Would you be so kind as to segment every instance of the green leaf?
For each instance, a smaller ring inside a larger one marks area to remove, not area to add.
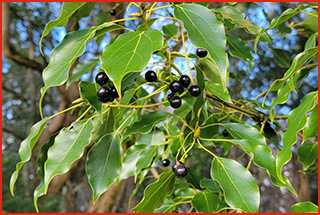
[[[121,81],[125,75],[131,72],[140,72],[146,67],[148,62],[151,57],[152,53],[157,50],[161,49],[163,40],[162,35],[159,31],[155,30],[148,30],[150,31],[135,32],[123,34],[118,37],[112,44],[106,46],[103,51],[100,58],[102,67],[108,75],[111,80],[113,81],[118,92],[121,92]]]
[[[261,27],[252,23],[251,22],[248,18],[244,18],[247,16],[245,14],[238,11],[233,7],[229,6],[224,6],[226,7],[216,8],[215,8],[211,10],[217,13],[220,13],[225,19],[229,19],[234,23],[240,28],[244,28],[247,32],[254,35],[258,34],[261,29]]]
[[[136,145],[144,144],[147,145],[156,145],[165,142],[164,134],[163,131],[156,129],[153,130],[153,131],[147,134],[139,135],[138,139],[137,137]]]
[[[165,35],[167,35],[171,37],[173,37],[177,35],[179,30],[178,26],[177,26],[174,24],[167,24],[169,25],[162,26],[162,29]]]
[[[97,25],[100,25],[108,21],[109,21],[111,16],[109,11],[103,11],[101,12],[97,15],[96,22]]]
[[[302,203],[297,203],[291,207],[291,213],[318,213],[318,206],[311,202],[300,202]]]
[[[13,191],[16,180],[17,180],[19,171],[20,171],[24,164],[30,160],[32,152],[32,150],[34,147],[45,127],[49,120],[49,118],[45,118],[40,121],[31,127],[28,137],[21,142],[19,150],[19,154],[21,161],[16,164],[16,168],[15,172],[11,175],[10,182],[10,191],[12,196],[14,196],[14,191]]]
[[[73,162],[77,160],[82,157],[84,149],[90,142],[90,134],[93,128],[91,120],[83,120],[72,123],[72,127],[69,131],[65,128],[62,129],[55,139],[54,145],[49,149],[48,154],[48,158],[45,164],[45,175],[44,179],[45,187],[45,194],[46,194],[49,184],[53,177],[59,174],[63,174],[67,172],[70,168]]]
[[[198,213],[211,213],[216,212],[219,207],[220,197],[219,195],[214,193],[210,191],[204,191],[197,194],[192,198],[192,202],[191,203]]]
[[[313,16],[310,15],[306,17],[303,22],[303,25],[309,30],[313,33],[318,32],[318,17]],[[316,10],[312,10],[311,13],[312,14],[316,15],[317,16],[318,16],[318,11]]]
[[[93,128],[94,128],[91,135],[92,135],[92,140],[96,143],[99,141],[101,137],[113,132],[114,130],[115,119],[114,116],[116,114],[117,110],[116,108],[110,108],[110,109],[106,114],[102,115],[102,121],[97,117],[93,118],[92,122],[93,124]]]
[[[304,128],[307,122],[307,116],[306,116],[309,111],[314,108],[315,104],[315,100],[317,96],[317,92],[311,92],[306,95],[302,100],[299,106],[290,112],[288,116],[288,128],[284,133],[282,137],[283,143],[283,147],[281,151],[277,154],[276,163],[277,167],[277,171],[278,177],[281,177],[281,173],[283,165],[287,163],[291,158],[292,156],[291,147],[296,143],[297,139],[297,134],[300,130]]]
[[[222,100],[232,104],[232,103],[231,99],[227,90],[225,91],[224,91],[222,86],[221,85],[217,83],[213,83],[209,82],[206,81],[205,83],[206,89],[209,93],[214,95],[221,99]]]
[[[294,58],[292,63],[289,69],[285,73],[283,78],[275,80],[271,86],[268,90],[264,98],[265,99],[269,92],[281,89],[286,81],[291,77],[299,70],[301,66],[305,63],[313,56],[318,52],[318,47],[313,48],[309,49],[308,49],[301,53],[300,53]]]
[[[123,135],[123,139],[124,139],[130,135],[130,134],[135,133],[145,134],[150,132],[153,127],[159,123],[166,120],[169,117],[170,113],[162,110],[156,110],[158,111],[150,112],[149,112],[143,115],[141,119],[133,124],[132,126],[127,129]]]
[[[123,159],[122,170],[122,171],[119,177],[119,180],[122,180],[128,178],[129,176],[133,176],[138,174],[142,169],[149,167],[153,159],[157,154],[157,151],[158,147],[153,145],[149,146],[150,145],[144,145],[140,144],[138,145],[134,145],[129,148],[126,152]]]
[[[308,39],[305,45],[305,48],[304,49],[306,50],[310,48],[314,48],[316,45],[316,41],[318,37],[318,32],[317,32],[313,34],[308,38]]]
[[[303,10],[311,6],[307,5],[301,5],[296,8],[298,9],[294,9],[290,8],[284,11],[278,18],[274,18],[270,23],[268,28],[264,29],[261,30],[257,36],[255,40],[254,47],[255,53],[256,51],[257,44],[259,40],[262,35],[263,34],[269,30],[269,29],[274,28],[287,20],[300,13],[299,9],[300,10]]]
[[[185,180],[186,179],[188,183],[192,184],[196,189],[201,189],[200,182],[204,177],[201,172],[196,169],[191,168],[187,168],[188,172],[189,173],[185,176]]]
[[[219,192],[220,188],[219,185],[219,183],[211,179],[204,178],[204,180],[203,178],[200,182],[200,187],[203,189],[207,188],[208,189],[212,191]]]
[[[211,83],[217,83],[221,85],[222,87],[222,78],[218,67],[216,63],[207,58],[202,58],[198,59],[198,66],[203,72],[206,77],[209,78]]]
[[[144,196],[140,203],[132,210],[136,213],[150,213],[154,212],[154,210],[163,204],[164,200],[164,199],[173,189],[175,181],[175,175],[173,171],[169,171],[161,174],[157,181],[147,186],[147,187],[144,192]]]
[[[313,110],[312,114],[308,117],[307,123],[303,130],[303,141],[305,141],[311,137],[313,137],[317,135],[318,131],[318,105],[316,105]]]
[[[43,54],[42,52],[42,48],[41,46],[43,38],[47,35],[48,35],[51,30],[55,27],[61,27],[67,24],[68,21],[71,16],[81,7],[86,3],[84,2],[63,2],[62,5],[60,15],[57,19],[52,21],[48,22],[41,36],[39,43],[39,48],[41,53]]]
[[[246,152],[249,156],[253,158],[253,162],[258,166],[266,170],[269,175],[271,180],[276,186],[285,187],[287,188],[295,194],[295,191],[287,178],[283,175],[284,181],[282,181],[282,178],[277,176],[276,167],[276,162],[271,150],[267,145],[264,137],[256,128],[242,124],[236,123],[225,123],[224,126],[232,137],[236,138],[238,140],[228,140],[236,145]]]
[[[204,99],[203,90],[205,87],[203,72],[198,66],[195,66],[196,70],[196,81],[197,87],[198,85],[201,90],[201,92],[199,96],[195,98],[193,98],[193,104],[192,119],[190,123],[191,126],[195,126],[197,124],[195,123],[199,121],[198,113],[200,109],[201,109],[202,113],[204,110],[202,109],[204,106],[205,101]]]
[[[97,31],[95,32],[95,36],[94,36],[95,38],[100,37],[107,33],[108,32],[120,29],[125,29],[125,27],[120,25],[114,24],[106,24],[108,25],[104,25],[103,27],[98,27]]]
[[[137,31],[144,31],[148,30],[145,24],[144,23],[140,25],[139,25],[136,30]],[[155,21],[159,19],[157,18],[154,18],[150,19],[147,21],[149,28],[150,28]]]
[[[231,159],[215,157],[212,162],[211,171],[211,177],[218,182],[223,190],[225,199],[228,205],[234,208],[240,209],[248,213],[257,213],[258,211],[260,200],[259,188],[255,183],[253,178],[249,171],[237,162]]]
[[[289,98],[289,96],[292,91],[291,87],[289,86],[288,82],[291,82],[290,78],[291,79],[293,79],[293,86],[296,88],[300,87],[301,84],[303,79],[304,79],[309,76],[310,71],[314,69],[315,68],[309,68],[311,69],[306,69],[300,70],[292,77],[289,78],[286,85],[278,90],[278,95],[272,101],[272,103],[270,109],[270,113],[269,113],[271,121],[273,121],[274,117],[274,107],[278,104],[282,104],[286,102]]]
[[[197,47],[206,49],[214,62],[215,62],[220,72],[223,87],[225,90],[228,76],[227,72],[228,64],[227,53],[226,55],[225,49],[226,43],[225,32],[223,24],[219,22],[214,14],[207,8],[203,6],[196,4],[188,4],[184,4],[174,5],[174,16],[183,22],[185,28],[188,32],[188,37],[190,41],[193,45]]]
[[[87,102],[96,110],[100,117],[101,120],[102,118],[101,108],[102,106],[102,102],[100,101],[99,100],[97,96],[97,91],[99,87],[99,85],[98,84],[87,81],[82,81],[79,83],[80,95],[83,100],[89,101]]]
[[[64,84],[67,80],[69,75],[69,71],[71,67],[77,58],[84,52],[87,42],[93,38],[97,28],[90,28],[87,29],[71,32],[66,35],[60,45],[54,48],[50,55],[49,62],[48,66],[44,70],[42,74],[45,86],[41,88],[41,97],[39,102],[40,112],[42,116],[42,111],[41,106],[44,95],[49,88],[53,86],[58,86]]]
[[[270,48],[270,50],[274,56],[275,57],[273,57],[277,65],[282,68],[289,68],[290,66],[290,59],[288,54],[286,50],[280,49]]]
[[[95,6],[96,4],[96,2],[86,2],[78,11],[75,17],[74,21],[74,25],[79,22],[80,19],[84,17],[88,17]]]
[[[123,97],[120,101],[119,104],[124,105],[128,105],[130,102],[136,91],[134,90],[136,89],[129,89],[124,92],[124,96]],[[122,108],[119,108],[118,113],[116,116],[117,121],[120,121],[123,117],[124,112],[128,109],[124,107],[120,107]]]
[[[38,185],[34,191],[34,206],[37,212],[39,212],[38,206],[37,205],[37,201],[39,197],[45,194],[45,189],[44,176],[45,174],[44,169],[44,165],[47,159],[48,155],[47,156],[49,148],[54,144],[54,140],[55,138],[59,133],[60,132],[56,132],[56,133],[52,135],[47,143],[46,143],[42,146],[40,154],[37,161],[38,165],[37,172],[41,180],[39,185]]]
[[[66,85],[67,89],[73,82],[80,80],[81,76],[84,74],[89,74],[94,67],[98,65],[99,61],[98,57],[93,59],[89,59],[85,60],[77,65],[73,70],[72,74],[68,81],[67,81]]]
[[[248,62],[250,66],[250,70],[251,70],[254,58],[253,58],[251,54],[251,50],[249,48],[240,38],[227,34],[227,43],[231,56],[239,58],[246,62]]]
[[[108,134],[104,136],[93,146],[88,154],[86,164],[86,172],[88,177],[89,183],[93,191],[93,204],[97,200],[100,195],[105,192],[108,188],[116,179],[119,175],[121,171],[122,164],[121,163],[120,141],[118,135]]]
[[[171,201],[173,202],[166,202],[160,207],[155,210],[154,213],[173,213],[173,212],[177,206],[177,202]]]
[[[318,157],[318,143],[316,143],[306,142],[299,146],[297,152],[299,161],[303,163],[303,169],[305,170],[309,168],[315,161]]]

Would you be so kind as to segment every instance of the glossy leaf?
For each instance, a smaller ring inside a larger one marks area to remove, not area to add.
[[[128,178],[129,176],[133,176],[138,174],[142,169],[149,167],[154,157],[156,156],[158,147],[157,146],[153,146],[138,144],[140,145],[134,145],[129,148],[126,152],[123,159],[122,170],[121,175],[120,173],[119,179],[122,180]]]
[[[286,81],[291,77],[293,76],[296,71],[298,71],[301,66],[305,63],[313,56],[318,52],[318,47],[313,48],[309,49],[308,49],[305,51],[301,53],[300,53],[294,58],[292,63],[290,67],[286,72],[283,77],[283,78],[275,80],[271,86],[268,90],[264,98],[265,99],[269,92],[281,89]]]
[[[42,146],[41,151],[39,155],[37,163],[38,163],[38,165],[37,172],[41,180],[39,185],[38,185],[34,191],[34,206],[37,212],[39,212],[38,206],[37,205],[37,201],[40,196],[44,195],[45,191],[44,175],[45,175],[44,169],[44,165],[46,161],[48,156],[47,154],[50,147],[54,144],[54,141],[55,137],[60,133],[58,132],[57,132],[50,137],[49,141]]]
[[[188,4],[184,4],[174,5],[174,16],[183,22],[185,28],[188,32],[188,37],[191,43],[195,46],[199,48],[203,48],[207,50],[212,59],[215,63],[219,69],[221,77],[222,83],[223,88],[226,89],[226,85],[228,76],[227,72],[228,64],[227,53],[226,55],[225,49],[226,43],[225,32],[223,24],[219,22],[214,14],[207,8],[203,6],[196,4]]]
[[[292,156],[291,147],[296,143],[297,139],[297,134],[300,130],[304,128],[307,122],[307,114],[315,105],[315,100],[317,96],[317,92],[311,92],[306,95],[302,100],[299,106],[290,112],[288,116],[288,128],[284,133],[282,137],[283,143],[283,147],[281,151],[277,154],[276,162],[277,168],[277,173],[278,177],[281,177],[281,173],[283,165],[287,163],[291,158]]]
[[[76,15],[74,20],[74,24],[78,23],[80,19],[84,17],[88,17],[95,6],[96,4],[96,2],[86,2],[78,11]]]
[[[219,195],[210,191],[204,191],[197,194],[192,198],[192,202],[191,203],[198,213],[211,213],[216,212],[219,207],[220,197]]]
[[[308,117],[306,125],[303,130],[303,141],[305,141],[311,137],[313,137],[317,135],[318,131],[318,105],[316,105],[313,110],[311,115]]]
[[[44,70],[42,74],[43,79],[45,86],[41,88],[41,96],[39,104],[40,108],[40,113],[42,114],[41,106],[44,95],[49,88],[53,86],[58,86],[64,84],[67,80],[69,75],[69,71],[71,67],[78,56],[79,57],[84,52],[87,42],[93,38],[96,30],[96,27],[87,29],[71,32],[66,35],[61,43],[56,47],[55,47],[51,53],[48,66]]]
[[[308,169],[308,167],[312,165],[318,157],[318,143],[316,143],[306,142],[298,147],[297,154],[298,152],[298,157],[299,161],[303,163],[303,168],[304,170]]]
[[[301,203],[297,203],[291,207],[291,213],[318,213],[318,206],[311,202],[299,202]]]
[[[113,132],[114,130],[115,119],[114,116],[117,112],[116,108],[110,108],[110,110],[102,116],[102,120],[101,120],[97,117],[93,118],[92,122],[93,124],[93,130],[91,134],[92,138],[92,139],[96,144],[100,139],[101,137]]]
[[[82,120],[73,123],[72,127],[69,131],[65,128],[62,129],[55,139],[54,145],[49,149],[48,154],[48,158],[45,164],[45,175],[44,179],[45,187],[45,194],[46,194],[49,184],[53,177],[59,174],[63,174],[67,172],[70,168],[72,163],[82,157],[84,149],[90,142],[90,134],[93,128],[91,120]]]
[[[276,186],[285,187],[287,188],[295,194],[296,194],[294,189],[287,178],[283,175],[284,181],[282,181],[282,178],[277,176],[276,167],[276,162],[271,150],[266,144],[266,139],[256,128],[242,124],[236,123],[225,123],[224,126],[232,137],[238,140],[228,140],[236,145],[246,152],[249,156],[253,158],[253,162],[258,166],[266,170],[269,175],[271,180]]]
[[[217,83],[221,85],[222,87],[222,78],[218,67],[216,63],[207,58],[202,58],[198,59],[198,66],[203,72],[205,76],[209,79],[211,83]]]
[[[228,205],[234,208],[240,209],[248,213],[257,213],[259,208],[260,200],[260,196],[258,187],[255,183],[253,178],[249,171],[237,162],[231,159],[215,157],[212,162],[211,171],[211,177],[218,182],[223,190],[225,199]]]
[[[212,191],[219,192],[220,188],[219,183],[214,180],[205,178],[200,181],[200,186],[202,189],[206,189],[206,188]]]
[[[175,175],[172,170],[161,174],[157,181],[147,186],[147,187],[144,192],[144,196],[140,203],[132,210],[136,213],[150,213],[154,212],[154,210],[163,204],[164,200],[164,199],[172,190],[174,186],[176,176]]]
[[[291,86],[290,88],[289,84],[286,84],[286,85],[278,90],[278,95],[272,101],[272,103],[270,109],[270,113],[269,113],[271,121],[273,121],[274,117],[274,107],[278,104],[282,104],[286,102],[289,98],[290,94],[292,91]],[[291,82],[290,78],[291,79],[293,79],[293,86],[296,88],[300,87],[301,84],[304,79],[309,76],[310,71],[314,69],[315,68],[310,68],[312,69],[307,69],[299,70],[294,76],[289,78],[287,82]]]
[[[48,35],[51,30],[55,27],[61,27],[67,24],[68,21],[71,16],[81,7],[86,3],[84,2],[64,2],[62,4],[60,16],[55,20],[48,22],[41,36],[39,43],[39,48],[42,53],[42,48],[41,43],[42,45],[42,39],[47,35]]]
[[[312,9],[311,14],[313,14],[316,16],[308,15],[303,21],[303,25],[307,30],[312,32],[313,33],[319,32],[318,31],[318,10],[313,10]]]
[[[140,136],[137,138],[136,145],[144,144],[147,145],[156,145],[165,142],[164,134],[161,130],[155,129],[154,130],[147,134],[138,135]]]
[[[305,45],[305,48],[304,49],[306,50],[310,48],[314,48],[316,46],[316,42],[318,37],[318,32],[317,32],[313,34],[308,38],[308,39]]]
[[[270,50],[272,53],[274,57],[273,57],[277,65],[282,68],[289,68],[290,66],[290,59],[288,54],[286,50],[280,49],[270,48]]]
[[[165,35],[167,35],[171,37],[173,37],[177,35],[179,30],[178,26],[174,24],[169,24],[164,26],[163,25],[162,29]]]
[[[100,101],[99,100],[97,96],[97,91],[99,87],[99,85],[98,84],[87,81],[81,81],[79,84],[80,97],[84,100],[88,101],[89,104],[96,110],[100,117],[100,118],[102,117],[101,112],[102,102]]]
[[[21,142],[19,150],[19,154],[21,161],[16,164],[16,168],[15,172],[11,175],[10,182],[10,191],[12,196],[14,196],[14,185],[18,177],[18,174],[25,163],[29,161],[31,157],[32,151],[41,134],[43,131],[49,120],[49,118],[45,118],[40,121],[31,127],[28,137]]]
[[[257,44],[259,40],[263,33],[267,32],[269,29],[274,28],[287,20],[300,13],[299,9],[300,10],[303,10],[311,6],[308,5],[301,5],[296,8],[298,9],[294,9],[290,8],[284,11],[278,18],[274,18],[270,23],[268,28],[264,29],[261,30],[257,36],[255,41],[254,45],[255,53],[256,51]]]
[[[123,135],[123,139],[127,137],[131,134],[136,133],[144,134],[149,133],[154,126],[161,122],[166,120],[169,117],[170,113],[162,110],[156,110],[158,111],[150,112],[149,112],[143,115],[141,119],[133,124],[132,126],[127,129]]]
[[[224,91],[222,86],[221,85],[217,83],[213,83],[205,81],[206,87],[206,89],[209,93],[214,95],[221,99],[222,100],[229,103],[232,103],[231,99],[227,90],[225,91]]]
[[[68,80],[66,84],[67,88],[74,82],[80,80],[81,76],[84,74],[89,74],[94,67],[98,65],[99,61],[98,57],[93,59],[89,59],[85,60],[77,65],[73,70],[73,72],[71,76]]]
[[[93,204],[97,200],[100,195],[105,192],[108,188],[116,179],[119,175],[121,171],[122,164],[121,163],[121,156],[120,141],[118,135],[108,134],[104,136],[93,146],[88,154],[86,164],[86,172],[88,177],[89,183],[93,191]]]
[[[106,46],[103,51],[100,58],[102,67],[108,75],[115,85],[118,92],[121,92],[121,81],[125,75],[131,72],[140,72],[146,67],[148,62],[151,57],[152,53],[157,50],[161,49],[162,45],[162,35],[159,31],[155,30],[148,30],[150,31],[135,32],[123,34],[118,37],[112,44]]]

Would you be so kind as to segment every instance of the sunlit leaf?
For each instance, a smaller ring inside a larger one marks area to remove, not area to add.
[[[301,203],[297,203],[291,207],[291,213],[318,213],[318,206],[314,204],[311,202],[299,202]]]

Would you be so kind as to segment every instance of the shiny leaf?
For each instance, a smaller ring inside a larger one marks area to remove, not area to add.
[[[318,105],[316,105],[313,110],[311,115],[308,117],[306,125],[303,130],[303,141],[305,141],[310,138],[313,137],[315,137],[318,133]]]
[[[174,24],[167,24],[169,25],[162,26],[162,29],[165,35],[167,35],[171,37],[173,37],[177,35],[179,30],[178,26]]]
[[[214,180],[205,178],[201,180],[200,183],[200,187],[203,189],[207,188],[208,189],[212,191],[219,192],[220,188],[219,183]]]
[[[110,108],[110,110],[106,113],[102,115],[102,120],[101,120],[97,117],[96,117],[92,120],[93,126],[93,130],[91,134],[92,135],[92,139],[96,144],[100,139],[101,137],[113,132],[114,130],[115,119],[114,116],[115,115],[117,111],[116,108]]]
[[[155,129],[154,130],[147,134],[138,135],[140,136],[137,138],[136,145],[144,144],[147,145],[156,145],[165,142],[164,134],[161,130]]]
[[[219,207],[220,197],[219,195],[214,193],[210,191],[204,191],[195,195],[192,199],[192,205],[196,210],[199,213],[211,213],[216,212]]]
[[[310,48],[314,48],[316,46],[316,42],[318,37],[318,32],[317,32],[313,34],[308,38],[308,39],[305,45],[305,48],[304,49],[306,50]]]
[[[303,168],[304,170],[308,169],[308,167],[312,165],[318,157],[318,143],[316,143],[306,142],[298,147],[297,154],[298,152],[298,157],[299,161],[303,163]]]
[[[269,48],[272,53],[274,57],[273,57],[277,65],[282,68],[289,68],[290,66],[290,59],[287,51],[286,51],[282,49]]]
[[[228,102],[228,103],[232,103],[231,99],[227,90],[225,91],[224,91],[222,86],[221,85],[217,83],[213,83],[205,81],[207,82],[205,82],[206,86],[207,87],[205,87],[207,91],[211,94],[215,95],[216,96],[222,100]]]
[[[100,117],[100,118],[102,117],[101,112],[102,102],[100,101],[99,100],[97,96],[97,91],[99,87],[99,85],[98,84],[87,81],[81,81],[79,84],[80,97],[84,100],[88,101],[89,104],[96,110]]]

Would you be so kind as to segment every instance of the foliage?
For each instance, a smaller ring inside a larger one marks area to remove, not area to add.
[[[236,57],[248,63],[251,71],[254,61],[252,52],[246,42],[230,33],[230,29],[242,28],[249,34],[256,36],[254,47],[255,50],[259,41],[273,43],[268,30],[273,29],[311,6],[302,4],[296,9],[288,9],[278,18],[272,20],[268,28],[264,29],[244,18],[243,14],[235,9],[234,4],[211,10],[204,5],[193,3],[171,4],[157,8],[154,4],[134,3],[129,6],[139,8],[140,14],[131,14],[134,18],[104,22],[100,20],[96,26],[68,33],[60,44],[52,50],[47,67],[43,71],[43,85],[39,106],[42,117],[42,102],[48,89],[55,86],[68,85],[79,80],[82,75],[87,74],[99,63],[100,70],[106,73],[120,96],[109,103],[102,103],[96,95],[98,84],[82,80],[79,84],[80,98],[74,101],[73,106],[54,115],[44,118],[33,126],[28,137],[21,143],[19,154],[21,159],[11,177],[10,188],[12,195],[20,168],[29,160],[33,149],[46,124],[54,117],[67,111],[83,108],[73,123],[54,134],[42,148],[38,164],[38,172],[41,182],[34,192],[34,203],[37,210],[37,199],[45,194],[53,177],[68,172],[73,163],[83,156],[85,151],[89,146],[90,150],[86,155],[86,173],[93,192],[93,203],[112,185],[133,175],[138,187],[145,181],[150,170],[156,179],[145,188],[143,198],[132,210],[139,213],[150,212],[171,212],[185,204],[190,204],[190,211],[204,212],[208,213],[241,211],[249,213],[259,212],[260,198],[264,193],[259,191],[256,175],[250,172],[251,162],[265,170],[274,185],[285,188],[297,195],[288,178],[282,174],[283,166],[291,160],[292,148],[297,142],[297,134],[303,130],[303,144],[298,147],[299,160],[303,163],[305,175],[317,158],[317,92],[310,92],[304,96],[300,104],[287,115],[276,115],[273,109],[276,105],[285,103],[317,64],[318,49],[316,42],[317,32],[311,35],[302,52],[297,54],[290,63],[283,49],[270,48],[279,67],[288,68],[282,78],[276,79],[270,87],[253,100],[246,99],[234,100],[228,88],[229,77],[238,78],[229,69],[229,56]],[[192,85],[198,85],[201,90],[200,96],[194,98],[186,90],[181,93],[182,106],[174,111],[168,107],[170,100],[159,95],[162,91],[167,93],[171,81],[178,80],[182,73],[175,64],[176,57],[185,58]],[[143,24],[136,29],[120,35],[105,46],[99,59],[89,58],[77,65],[71,77],[69,72],[74,63],[84,52],[89,41],[100,37],[109,32],[126,28],[119,23],[126,20],[139,20],[143,20]],[[63,3],[59,18],[47,24],[39,42],[55,27],[64,26],[72,15],[78,11],[76,21],[89,15],[94,6],[83,3]],[[154,11],[167,7],[174,9],[173,17],[163,17],[173,21],[168,25],[162,26],[162,31],[150,28],[154,21],[149,17]],[[191,168],[187,163],[198,159],[195,156],[198,149],[213,156],[210,163],[204,167],[210,172],[211,178],[205,178],[202,173]],[[170,167],[158,168],[158,160],[165,158],[186,164],[188,172],[185,179],[178,179]],[[153,54],[161,57],[155,83],[147,82],[139,75],[147,66]],[[236,146],[250,157],[248,165],[244,167],[241,162],[225,157],[232,146]],[[209,53],[203,58],[188,52],[185,47],[188,40],[195,47],[204,49]],[[306,202],[292,206],[292,211],[303,212],[313,212],[317,207]],[[283,120],[287,121],[287,127],[281,125],[279,130],[284,131],[280,142],[272,124]],[[272,100],[270,109],[264,102],[268,94],[276,90],[279,96]],[[172,41],[180,41],[183,51],[179,53],[173,50]],[[153,92],[146,91],[146,85],[155,87]],[[254,101],[265,95],[262,103]],[[223,155],[217,151],[220,146],[224,149]],[[280,150],[273,148],[270,141],[274,143]],[[271,150],[277,150],[275,157]],[[306,159],[308,152],[313,155]],[[127,142],[135,143],[128,147]],[[227,130],[221,135],[221,129]]]

